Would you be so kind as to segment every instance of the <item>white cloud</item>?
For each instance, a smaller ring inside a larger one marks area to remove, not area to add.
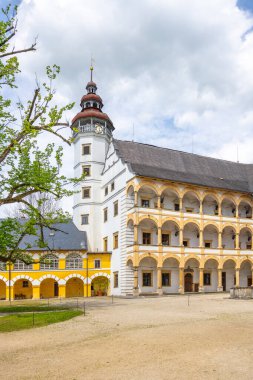
[[[132,139],[132,126],[134,122],[136,140],[183,150],[191,151],[193,142],[194,152],[226,159],[237,160],[236,147],[239,143],[240,160],[253,163],[252,138],[253,77],[252,73],[253,51],[253,33],[243,34],[253,26],[253,17],[236,8],[236,0],[168,0],[130,0],[126,1],[114,0],[73,1],[67,0],[23,0],[19,10],[19,30],[18,45],[28,45],[35,35],[39,36],[38,52],[21,56],[22,74],[19,91],[26,96],[32,85],[35,72],[40,76],[45,65],[56,63],[62,67],[61,76],[57,83],[58,100],[62,105],[66,102],[77,101],[73,115],[79,111],[79,100],[84,93],[89,74],[88,69],[91,53],[95,59],[95,80],[105,104],[104,111],[109,114],[115,125],[115,138]],[[67,147],[64,162],[66,173],[72,174],[71,150]]]

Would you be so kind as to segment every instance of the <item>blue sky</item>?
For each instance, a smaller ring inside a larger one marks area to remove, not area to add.
[[[242,9],[249,11],[251,11],[253,14],[253,1],[251,0],[238,0],[237,2],[237,6]]]

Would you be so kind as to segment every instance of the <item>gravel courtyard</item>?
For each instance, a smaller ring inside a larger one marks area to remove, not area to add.
[[[191,295],[188,302],[188,296],[172,296],[157,298],[123,299],[115,299],[112,305],[110,300],[93,299],[88,301],[87,314],[66,322],[25,331],[0,334],[0,379],[71,379],[101,379],[105,380],[114,379],[221,379],[253,379],[253,301],[230,300],[226,294],[211,294],[209,295]]]

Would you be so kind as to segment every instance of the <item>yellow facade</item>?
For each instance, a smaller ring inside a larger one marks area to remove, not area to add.
[[[219,189],[212,189],[201,186],[195,186],[187,184],[140,177],[136,177],[127,184],[126,197],[132,201],[132,207],[128,210],[127,221],[128,234],[133,236],[132,242],[127,247],[127,259],[126,264],[133,269],[133,276],[134,288],[137,294],[140,288],[140,266],[144,259],[153,260],[156,276],[155,290],[162,293],[162,273],[166,272],[164,263],[170,259],[178,266],[178,291],[182,294],[185,290],[185,278],[187,271],[188,263],[193,259],[198,269],[196,283],[198,291],[203,291],[204,286],[203,281],[208,279],[208,272],[206,268],[210,262],[214,263],[216,273],[217,291],[227,290],[222,288],[222,275],[228,261],[234,265],[234,285],[239,286],[242,279],[242,269],[246,262],[251,271],[247,275],[247,283],[252,283],[253,257],[253,212],[253,200],[251,195],[238,192]],[[190,245],[191,237],[186,235],[186,228],[191,225],[195,240],[194,244]],[[165,207],[166,194],[171,194],[174,204]],[[208,240],[206,231],[211,232],[215,239]],[[175,239],[176,235],[178,240],[176,244],[171,244],[171,238]],[[192,199],[196,201],[197,207],[190,206]],[[167,237],[166,244],[163,244],[163,237]],[[210,204],[216,205],[212,210]],[[187,196],[191,201],[186,202]],[[171,230],[173,224],[173,235]]]
[[[54,267],[45,269],[40,263],[40,259],[45,253],[41,254],[34,252],[34,263],[30,269],[24,268],[16,270],[12,264],[11,269],[10,279],[9,277],[9,270],[1,271],[0,280],[0,299],[8,299],[10,290],[11,299],[32,299],[62,297],[79,297],[95,295],[110,295],[110,267],[111,255],[108,253],[96,253],[92,254],[84,252],[72,252],[57,251],[53,253],[55,258]],[[99,279],[103,282],[107,282],[107,287],[102,294],[99,292],[91,292],[96,285]],[[80,259],[78,263],[79,268],[74,268],[77,262],[73,260],[72,267],[68,267],[67,262],[69,255],[79,255]]]

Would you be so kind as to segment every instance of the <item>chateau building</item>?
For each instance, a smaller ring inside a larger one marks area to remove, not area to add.
[[[111,252],[111,292],[115,295],[141,294],[154,293],[158,294],[169,293],[228,291],[233,286],[248,286],[252,284],[252,246],[253,218],[252,214],[253,172],[253,165],[231,162],[129,141],[120,141],[113,138],[114,126],[108,115],[102,112],[103,105],[101,97],[96,94],[97,86],[91,79],[86,88],[88,93],[81,98],[81,112],[74,117],[73,123],[75,162],[74,167],[75,175],[87,174],[80,186],[74,200],[74,222],[79,230],[87,232],[88,252]]]
[[[54,236],[47,230],[47,238],[51,245],[51,251],[34,248],[35,265],[29,266],[18,262],[11,269],[11,280],[6,267],[0,273],[0,299],[8,298],[10,291],[12,298],[37,298],[103,295],[129,295],[195,292],[216,292],[227,291],[234,286],[248,286],[252,285],[253,241],[253,165],[232,162],[129,141],[116,140],[113,136],[114,126],[108,115],[103,112],[103,103],[92,77],[91,67],[91,78],[86,87],[87,93],[81,98],[81,111],[73,118],[72,127],[74,139],[74,176],[79,177],[85,172],[85,179],[76,186],[73,211],[73,221],[64,226],[66,233],[56,232]],[[42,256],[50,260],[44,264],[39,262]]]
[[[10,265],[1,264],[0,271],[0,300],[9,299],[31,299],[62,297],[79,297],[97,295],[105,295],[109,292],[110,264],[110,254],[87,252],[87,240],[85,232],[79,231],[71,220],[69,223],[61,224],[57,224],[53,226],[55,230],[44,228],[44,239],[48,244],[48,248],[44,248],[36,247],[35,236],[27,236],[25,241],[33,247],[30,251],[34,260],[33,264],[27,265],[18,260],[14,265]]]

